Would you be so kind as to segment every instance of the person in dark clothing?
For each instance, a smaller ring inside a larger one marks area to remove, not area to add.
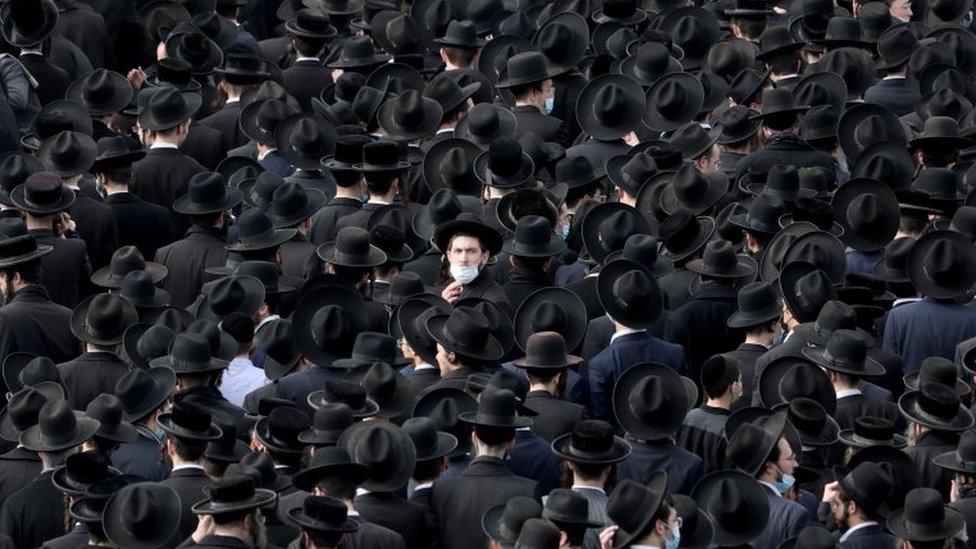
[[[363,192],[363,174],[353,168],[353,165],[362,162],[362,147],[370,140],[366,135],[352,134],[339,137],[336,142],[334,155],[325,161],[324,166],[330,170],[336,182],[336,195],[327,204],[312,216],[309,238],[313,244],[320,245],[334,241],[337,232],[339,220],[359,210],[362,206],[361,196]]]
[[[745,335],[745,341],[735,349],[724,354],[738,365],[741,376],[740,396],[747,395],[734,407],[736,411],[748,405],[758,383],[757,359],[766,353],[779,335],[781,329],[780,324],[782,313],[782,301],[776,297],[775,291],[769,284],[756,282],[741,288],[738,297],[738,310],[729,318],[728,327],[742,329]]]
[[[514,237],[503,249],[510,254],[511,270],[507,273],[507,278],[502,286],[513,309],[518,310],[524,300],[535,291],[554,285],[548,270],[553,257],[565,251],[565,242],[555,234],[549,221],[538,215],[526,215],[518,220]]]
[[[707,399],[703,405],[689,411],[677,436],[677,444],[690,452],[703,457],[705,470],[709,472],[725,468],[725,427],[732,405],[742,399],[744,393],[741,371],[736,360],[726,355],[715,355],[704,362],[701,373],[701,383]]]

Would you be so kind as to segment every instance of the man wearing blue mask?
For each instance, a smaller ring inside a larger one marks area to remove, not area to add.
[[[657,472],[649,481],[646,486],[627,480],[618,485],[608,499],[607,511],[615,526],[610,527],[615,530],[613,547],[675,549],[680,546],[683,521],[678,515],[670,493],[667,489],[668,478],[665,472]]]
[[[506,70],[496,85],[497,89],[508,89],[514,97],[515,103],[513,110],[517,122],[516,137],[532,131],[546,142],[566,142],[563,132],[563,121],[551,115],[555,95],[552,77],[561,72],[551,65],[542,53],[535,51],[530,51],[515,55],[507,60]]]
[[[493,229],[484,224],[476,214],[463,213],[454,220],[443,223],[436,228],[433,241],[437,248],[443,251],[448,264],[449,281],[440,295],[452,305],[460,299],[472,297],[481,298],[493,303],[513,318],[514,313],[504,289],[485,268],[491,256],[496,255],[502,247],[502,237]]]
[[[726,425],[726,435],[729,441],[726,454],[729,465],[753,476],[764,486],[769,504],[769,519],[763,532],[753,542],[753,547],[776,547],[785,540],[796,536],[811,520],[810,514],[802,505],[786,497],[793,489],[796,480],[793,474],[798,466],[798,460],[786,438],[787,420],[783,412],[756,417],[755,408],[749,408],[732,415]]]

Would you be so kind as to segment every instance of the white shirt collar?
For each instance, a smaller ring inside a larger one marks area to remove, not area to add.
[[[371,491],[361,488],[357,488],[356,493],[356,497],[369,494]]]
[[[571,486],[571,490],[577,490],[575,491],[584,490],[590,490],[599,492],[605,494],[605,490],[601,488],[592,486],[580,485],[575,484]]]
[[[262,153],[258,155],[257,159],[259,162],[265,158],[267,156],[272,153],[276,153],[277,149],[273,147],[271,147]]]
[[[621,330],[614,333],[611,337],[610,344],[620,337],[636,333],[646,332],[646,329],[637,329],[625,328]]]
[[[232,98],[228,98],[225,102],[225,105],[235,103],[239,103],[240,101],[240,97],[236,97]]]
[[[368,203],[378,204],[383,205],[388,205],[391,203],[380,200],[378,200],[370,198],[367,202]]]
[[[358,512],[354,509],[349,509],[347,512],[347,516],[353,517],[357,517],[360,516]]]
[[[414,367],[414,371],[425,370],[429,370],[427,369],[434,370],[438,368],[428,363],[423,363]]]
[[[280,319],[280,315],[273,314],[266,317],[259,322],[255,327],[255,332],[262,326],[267,323],[276,321]]]
[[[868,521],[855,526],[850,528],[839,538],[839,542],[843,543],[856,531],[863,528],[868,526],[877,525],[878,523],[874,521]]]
[[[883,78],[883,80],[906,80],[906,76],[902,75],[888,75]]]
[[[176,465],[172,467],[171,471],[175,472],[176,471],[184,469],[195,469],[204,470],[203,466],[193,463],[188,463],[186,464]]]
[[[178,149],[178,145],[173,143],[165,142],[154,142],[150,147],[150,149]]]
[[[836,398],[839,399],[850,396],[858,395],[862,394],[861,393],[860,389],[856,388],[849,389],[844,389],[836,392]]]
[[[423,483],[417,484],[414,488],[414,492],[424,489],[427,489],[432,487],[433,483],[431,482],[425,482]]]
[[[298,56],[295,60],[296,63],[302,61],[311,61],[320,62],[320,59],[316,57]]]

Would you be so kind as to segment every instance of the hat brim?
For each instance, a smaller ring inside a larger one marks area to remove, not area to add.
[[[426,185],[432,193],[442,188],[449,188],[450,186],[440,172],[440,167],[444,158],[455,149],[461,149],[469,163],[473,165],[474,161],[482,151],[478,145],[466,139],[458,138],[439,140],[432,145],[423,159],[422,168]],[[512,129],[514,132],[514,123]],[[430,231],[431,237],[433,231]]]
[[[19,209],[31,214],[39,216],[44,216],[49,215],[67,210],[74,202],[76,197],[73,191],[62,187],[61,198],[55,203],[39,205],[31,205],[26,196],[27,188],[26,183],[22,183],[9,192],[10,201]]]
[[[445,333],[445,325],[450,315],[445,314],[432,316],[428,320],[426,326],[429,336],[442,346],[462,356],[487,361],[501,360],[505,353],[501,343],[493,336],[487,333],[481,346],[476,348],[462,345],[452,339],[449,334]]]
[[[20,48],[32,46],[43,42],[54,30],[59,17],[59,10],[53,2],[47,1],[39,1],[41,19],[30,32],[25,32],[16,25],[15,18],[11,13],[16,6],[7,4],[0,8],[0,17],[2,34],[5,40],[12,45]]]
[[[374,245],[370,245],[369,251],[366,255],[355,258],[341,258],[337,257],[337,242],[334,241],[320,246],[317,251],[318,257],[324,261],[335,265],[347,267],[368,268],[380,266],[387,262],[387,257],[384,252]]]
[[[893,190],[884,183],[871,180],[862,179],[839,186],[831,201],[833,207],[835,220],[843,229],[841,237],[845,244],[856,250],[868,252],[880,250],[893,240],[897,233],[901,217],[897,198]],[[865,234],[865,231],[859,231],[850,223],[851,219],[848,210],[855,199],[863,195],[872,195],[877,202],[882,218],[881,222],[874,234]]]
[[[677,262],[687,258],[702,248],[711,238],[715,230],[715,223],[713,219],[709,217],[698,217],[700,229],[698,235],[684,247],[676,250],[672,250],[666,247],[663,249],[662,254],[673,261]]]
[[[133,304],[124,298],[120,300],[122,308],[117,330],[107,333],[97,333],[91,330],[86,320],[89,310],[96,295],[88,298],[78,305],[72,312],[70,323],[70,328],[72,332],[79,340],[96,345],[115,345],[122,342],[125,329],[139,321],[138,314]]]
[[[157,425],[167,433],[177,438],[196,441],[213,441],[219,439],[222,433],[221,429],[212,423],[208,425],[208,429],[206,433],[197,432],[188,430],[176,424],[172,420],[172,412],[166,412],[159,415],[157,419]]]
[[[606,312],[613,320],[631,328],[651,328],[663,310],[663,302],[660,290],[652,273],[639,263],[625,259],[620,259],[606,264],[600,271],[597,281],[597,295]],[[617,280],[625,274],[634,270],[638,270],[644,273],[652,287],[647,302],[638,306],[630,303],[628,308],[622,308],[614,297],[613,288]]]
[[[392,449],[396,452],[397,456],[395,460],[396,468],[388,474],[387,478],[369,478],[373,472],[370,468],[367,473],[367,479],[362,483],[362,487],[367,490],[381,492],[387,492],[401,489],[406,485],[411,477],[416,461],[416,450],[412,440],[403,430],[390,423],[380,422],[361,422],[355,424],[344,431],[337,446],[347,450],[354,461],[360,464],[365,456],[360,455],[357,449],[361,440],[373,429],[385,431],[394,445]]]
[[[974,423],[973,415],[964,405],[960,404],[956,415],[949,421],[940,420],[922,410],[919,404],[919,398],[921,394],[919,391],[908,391],[899,398],[898,403],[899,409],[908,420],[928,428],[941,431],[960,432],[970,428]]]
[[[782,313],[782,308],[781,304],[778,300],[763,310],[744,312],[740,310],[736,310],[729,318],[726,325],[733,328],[744,328],[769,322],[780,317]],[[698,273],[702,275],[708,273]],[[753,270],[752,274],[755,274]]]
[[[578,123],[585,133],[597,140],[608,141],[619,139],[635,129],[644,113],[644,91],[640,84],[627,76],[608,74],[599,77],[589,82],[579,94],[576,105],[576,114]],[[610,124],[600,119],[594,109],[597,104],[596,100],[603,91],[613,86],[623,92],[618,98],[622,100],[623,104],[618,122]]]
[[[158,408],[168,399],[175,386],[176,380],[175,372],[167,367],[150,367],[146,371],[153,380],[154,388],[152,391],[148,391],[143,400],[136,406],[129,407],[123,411],[123,418],[125,421],[134,422],[144,418]]]
[[[184,108],[180,111],[171,114],[171,118],[162,120],[154,116],[151,110],[147,108],[140,112],[138,116],[139,125],[144,128],[153,131],[164,131],[178,126],[191,119],[200,109],[202,105],[202,98],[199,94],[193,93],[182,93],[184,100]]]
[[[909,257],[907,270],[909,279],[922,295],[938,299],[950,299],[963,294],[971,288],[976,280],[976,253],[968,237],[960,233],[949,231],[932,231],[919,238],[912,247]],[[955,284],[949,285],[935,281],[928,275],[924,266],[924,259],[933,246],[943,239],[947,239],[953,246],[961,262],[962,271]]]
[[[110,498],[103,511],[102,524],[107,537],[119,547],[149,547],[156,548],[169,546],[175,542],[181,518],[182,503],[176,491],[169,487],[156,483],[144,482],[125,486]],[[152,490],[152,500],[157,503],[157,508],[153,509],[153,520],[156,527],[152,529],[147,537],[135,537],[124,521],[128,514],[125,506],[130,504],[127,494],[135,489]]]
[[[240,204],[243,200],[243,195],[240,190],[233,188],[228,188],[222,198],[217,200],[205,203],[194,203],[189,195],[185,195],[177,199],[173,204],[172,208],[175,212],[186,215],[202,215],[222,212],[230,210]]]
[[[583,464],[594,465],[608,465],[624,461],[630,456],[632,448],[629,442],[618,436],[614,436],[611,448],[603,455],[597,456],[591,452],[582,452],[575,450],[572,446],[572,433],[567,433],[554,439],[551,445],[553,453],[567,461]]]
[[[92,275],[90,279],[93,284],[100,287],[110,289],[120,289],[123,277],[114,276],[111,271],[111,266],[109,265],[95,271]],[[146,261],[144,269],[147,272],[152,280],[153,284],[157,284],[166,278],[168,271],[167,267],[159,263]]]
[[[253,100],[242,109],[239,120],[239,124],[242,132],[250,139],[258,143],[275,143],[275,132],[270,132],[261,128],[258,122],[258,117],[259,111],[265,100]],[[279,124],[289,116],[296,114],[299,111],[286,101],[281,101],[287,106],[288,114],[283,118],[277,122]]]
[[[830,360],[826,348],[817,347],[815,348],[806,348],[801,351],[803,356],[820,366],[829,370],[845,374],[866,377],[875,377],[885,375],[885,367],[870,357],[865,357],[864,368],[856,368],[848,367]]]
[[[263,508],[271,504],[277,499],[277,495],[274,491],[262,488],[255,488],[255,494],[248,499],[232,503],[219,503],[206,499],[195,504],[191,508],[192,513],[196,515],[220,515],[245,511],[256,509]]]
[[[24,352],[11,352],[3,359],[2,368],[2,376],[9,392],[13,393],[18,391],[24,387],[19,378],[21,372],[27,365],[38,356],[32,353]]]
[[[673,436],[681,426],[687,413],[694,404],[689,397],[688,390],[680,375],[667,365],[645,362],[631,366],[619,376],[613,390],[612,401],[613,412],[620,426],[631,436],[640,440],[653,441]],[[650,425],[630,410],[629,401],[630,390],[641,380],[654,375],[661,379],[665,389],[670,395],[671,405],[658,416],[658,425]]]
[[[738,520],[731,524],[724,524],[717,520],[713,521],[714,533],[712,542],[720,546],[733,547],[745,545],[751,542],[765,529],[769,512],[769,499],[765,488],[749,475],[739,471],[725,470],[711,473],[702,478],[693,489],[691,495],[699,505],[700,509],[711,516],[715,516],[715,508],[720,496],[717,489],[726,481],[732,481],[737,488],[742,498],[741,508],[749,511],[750,516],[742,520]]]
[[[379,405],[368,396],[364,401],[362,407],[358,408],[352,408],[353,417],[359,419],[374,417],[379,413]],[[325,390],[318,390],[309,394],[306,401],[312,409],[316,410],[331,402],[326,399]]]
[[[520,305],[515,315],[513,325],[515,339],[520,349],[525,350],[529,337],[541,329],[535,323],[539,309],[545,305],[554,304],[565,313],[565,318],[567,322],[559,331],[565,342],[567,350],[571,351],[578,348],[582,342],[587,326],[587,316],[586,307],[580,297],[565,288],[554,287],[539,289],[531,293]]]
[[[134,94],[132,86],[122,74],[107,71],[111,92],[107,94],[106,100],[97,105],[89,103],[85,96],[85,89],[90,82],[91,74],[77,79],[69,85],[65,95],[66,98],[72,100],[85,107],[91,116],[110,116],[124,109],[130,102]]]
[[[704,88],[698,79],[687,73],[681,72],[664,75],[651,85],[646,94],[646,106],[643,119],[645,124],[650,128],[661,131],[670,131],[675,130],[694,119],[699,113],[704,105],[705,95]],[[669,109],[666,114],[655,101],[657,91],[664,86],[672,82],[678,84],[684,92],[686,97],[684,110]]]
[[[742,257],[737,256],[737,261],[735,266],[732,270],[724,272],[716,270],[705,264],[704,259],[696,259],[689,262],[686,267],[689,271],[714,278],[731,279],[739,279],[751,277],[756,274],[756,268],[749,261]]]
[[[276,229],[283,229],[292,228],[302,222],[311,217],[326,204],[327,198],[322,192],[316,189],[305,190],[307,202],[303,210],[295,212],[291,212],[287,215],[282,215],[276,212],[273,201],[265,205],[260,209],[271,218]]]
[[[885,128],[884,134],[904,148],[907,143],[907,138],[903,127],[895,114],[884,106],[874,103],[859,103],[843,113],[838,124],[838,140],[841,148],[850,160],[855,163],[866,148],[861,145],[856,138],[855,133],[858,126],[867,118],[875,116],[881,120]]]
[[[0,438],[10,442],[19,443],[20,437],[23,432],[15,427],[9,412],[9,404],[0,411]],[[60,384],[52,382],[44,382],[31,386],[34,390],[38,391],[49,400],[65,397],[65,393]]]
[[[75,447],[92,438],[99,426],[99,421],[88,418],[83,412],[74,411],[76,422],[76,429],[70,438],[57,442],[46,440],[41,433],[39,425],[35,425],[22,432],[20,438],[20,445],[29,450],[39,452],[56,452]]]
[[[381,106],[378,113],[379,126],[385,130],[389,138],[405,141],[410,141],[423,138],[434,133],[440,125],[443,114],[441,106],[436,100],[422,97],[422,117],[416,121],[416,124],[409,127],[402,124],[398,121],[396,116],[399,104],[396,98],[387,99]]]
[[[815,376],[817,381],[816,392],[817,396],[809,396],[821,404],[830,416],[836,412],[836,396],[829,378],[822,370],[803,357],[791,356],[784,356],[773,360],[767,364],[759,375],[756,386],[762,405],[771,408],[787,402],[782,395],[782,387],[787,375],[797,366],[807,365]]]
[[[645,217],[635,208],[619,202],[607,202],[590,209],[583,218],[581,236],[586,250],[596,263],[602,263],[613,250],[607,247],[599,233],[601,226],[611,217],[619,214],[628,216],[632,225],[636,228],[634,234],[651,234],[651,228]]]
[[[945,515],[936,528],[931,528],[936,525],[925,524],[925,531],[921,533],[907,516],[904,508],[894,512],[888,517],[886,524],[887,528],[896,537],[914,542],[938,541],[952,538],[965,529],[966,525],[965,520],[960,512],[951,507],[946,507],[944,511]]]
[[[295,340],[303,356],[315,364],[325,366],[342,357],[348,356],[352,349],[356,333],[368,325],[366,310],[362,296],[343,285],[334,284],[324,286],[302,294],[292,316],[293,326],[297,328],[295,332]],[[322,348],[317,345],[312,331],[313,319],[317,312],[328,305],[334,305],[342,310],[350,324],[345,332],[345,336],[335,342],[334,348]]]
[[[888,446],[897,449],[901,449],[907,447],[908,443],[907,438],[903,435],[894,433],[892,439],[887,441],[876,441],[864,439],[855,433],[853,429],[842,429],[838,434],[838,438],[841,443],[847,446],[854,448],[862,449],[877,446]]]
[[[817,241],[822,249],[827,251],[830,260],[830,264],[816,266],[825,271],[832,282],[837,283],[842,282],[846,268],[846,256],[844,246],[838,238],[825,231],[815,230],[800,236],[791,244],[784,255],[783,264],[785,265],[800,259],[795,257],[795,251],[799,249],[799,245],[808,241]]]
[[[333,153],[338,135],[333,125],[321,116],[314,113],[303,112],[291,115],[279,122],[275,131],[275,146],[284,158],[295,168],[303,170],[321,170],[321,159]],[[299,123],[307,120],[314,123],[322,137],[320,149],[311,152],[298,150],[291,142],[292,134]]]
[[[295,237],[297,233],[297,229],[291,228],[285,228],[283,229],[275,229],[273,234],[270,238],[248,242],[239,241],[233,244],[225,246],[226,250],[234,252],[244,252],[265,250],[278,247]]]
[[[919,390],[920,384],[919,378],[920,374],[918,372],[904,376],[903,380],[907,390]],[[969,394],[971,390],[968,384],[964,381],[960,379],[955,380],[954,388],[958,396],[962,397]]]

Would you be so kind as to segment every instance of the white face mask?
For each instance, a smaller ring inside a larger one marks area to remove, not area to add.
[[[463,285],[467,285],[476,279],[479,273],[479,265],[466,266],[454,265],[450,265],[450,273],[453,279]]]

